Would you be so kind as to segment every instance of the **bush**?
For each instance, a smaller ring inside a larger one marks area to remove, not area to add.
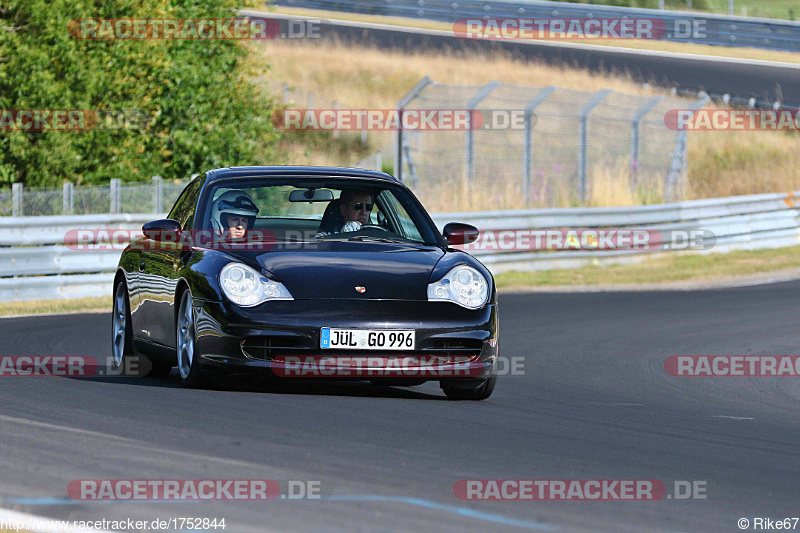
[[[101,183],[110,179],[141,180],[157,174],[169,179],[183,178],[211,167],[260,163],[274,156],[278,134],[269,120],[275,105],[245,78],[242,64],[247,52],[239,42],[231,40],[88,40],[70,36],[71,19],[89,18],[232,18],[242,2],[235,0],[205,0],[197,5],[185,0],[24,0],[8,2],[0,14],[0,89],[0,109],[77,109],[144,117],[149,121],[143,128],[111,129],[94,128],[87,131],[0,131],[0,183],[22,182],[29,186],[54,186],[66,179],[79,183]]]

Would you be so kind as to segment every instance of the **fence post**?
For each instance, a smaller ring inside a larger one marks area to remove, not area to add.
[[[333,107],[335,119],[336,120],[338,121],[338,113],[339,105],[338,101],[334,100],[333,103]],[[334,139],[338,139],[340,134],[340,132],[338,128],[334,127],[333,131],[332,136]]]
[[[653,109],[663,98],[660,96],[656,96],[649,99],[634,115],[632,119],[631,159],[631,184],[632,190],[636,186],[638,178],[640,135],[639,125],[641,121],[647,113]]]
[[[600,103],[606,96],[612,92],[610,89],[605,89],[598,92],[581,108],[580,113],[579,139],[578,178],[581,203],[585,203],[587,194],[588,156],[588,141],[587,126],[588,116],[592,109]]]
[[[381,171],[382,171],[382,153],[379,151],[375,153],[376,159],[376,163],[375,161],[376,166],[376,170]]]
[[[118,214],[120,211],[120,191],[120,179],[110,179],[110,214]]]
[[[398,128],[394,135],[394,140],[395,148],[393,170],[394,175],[398,180],[403,181],[402,171],[403,155],[403,140],[402,117],[402,112],[412,99],[414,99],[422,89],[433,82],[427,75],[422,79],[397,103],[396,108],[398,116]]]
[[[289,87],[287,83],[283,83],[282,86],[282,101],[283,105],[287,105],[289,101]]]
[[[678,132],[675,150],[672,154],[672,160],[664,191],[664,200],[668,202],[676,200],[678,196],[677,190],[681,188],[686,177],[686,153],[687,129],[682,129]],[[687,108],[693,111],[700,109],[711,100],[707,94],[703,93],[701,98],[696,102]]]
[[[312,92],[308,92],[307,97],[307,108],[310,110],[314,109],[314,95]]]
[[[12,216],[24,216],[23,205],[23,183],[12,183]]]
[[[523,160],[523,182],[522,187],[524,203],[529,205],[532,179],[533,165],[531,150],[532,138],[532,134],[535,124],[533,117],[533,113],[536,107],[546,100],[557,87],[552,85],[544,88],[533,98],[529,101],[524,110],[524,123]]]
[[[465,144],[465,163],[467,182],[473,182],[475,177],[474,152],[474,131],[472,126],[473,122],[473,112],[476,106],[493,90],[502,83],[498,81],[493,81],[488,83],[474,96],[469,101],[466,107],[469,114],[469,121],[466,133]]]
[[[154,213],[163,213],[163,184],[161,176],[152,176],[153,190],[153,199]]]
[[[73,194],[73,184],[68,181],[63,182],[62,191],[63,196],[62,207],[62,213],[65,215],[69,215],[73,214],[74,207]]]

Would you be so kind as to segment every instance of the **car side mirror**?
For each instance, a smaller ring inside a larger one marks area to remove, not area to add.
[[[180,224],[176,221],[172,219],[162,219],[149,222],[142,226],[142,230],[145,236],[149,239],[158,242],[179,242],[182,231]]]
[[[449,245],[462,245],[474,242],[479,237],[479,231],[476,227],[464,223],[452,222],[445,225],[443,229],[443,234]]]

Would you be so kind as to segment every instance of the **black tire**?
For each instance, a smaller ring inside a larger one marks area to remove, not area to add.
[[[196,336],[196,328],[191,292],[187,289],[181,295],[178,302],[179,308],[176,324],[176,357],[180,380],[183,385],[189,388],[204,388],[208,386],[208,380],[201,374],[199,359],[195,344]]]
[[[149,377],[163,378],[169,376],[173,368],[171,364],[157,361],[152,363],[152,367],[146,375]]]
[[[475,388],[460,388],[450,383],[443,382],[440,386],[449,400],[463,400],[480,401],[490,397],[494,389],[497,377],[493,375]]]

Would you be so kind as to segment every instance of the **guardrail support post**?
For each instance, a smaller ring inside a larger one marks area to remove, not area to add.
[[[656,106],[664,97],[656,96],[649,99],[634,115],[632,119],[631,157],[631,189],[634,190],[637,184],[638,176],[639,157],[640,137],[640,123],[644,116]]]
[[[23,183],[12,183],[12,216],[24,216],[23,205]]]
[[[120,213],[120,205],[121,201],[120,194],[120,179],[110,179],[110,214],[116,214]]]
[[[587,183],[588,167],[588,139],[587,128],[588,116],[592,109],[600,103],[606,96],[612,92],[609,88],[598,92],[581,108],[580,113],[579,138],[578,178],[580,197],[581,203],[585,203],[588,189]]]
[[[524,122],[523,163],[523,179],[522,188],[524,204],[529,206],[532,181],[533,163],[531,150],[532,148],[532,134],[535,124],[533,117],[535,108],[547,99],[557,86],[547,86],[538,93],[526,106],[524,112]]]
[[[425,87],[433,82],[427,75],[422,79],[397,103],[396,108],[398,116],[398,128],[394,135],[394,139],[395,149],[393,171],[394,175],[398,180],[403,181],[402,171],[403,155],[403,145],[402,112],[412,99],[414,99]]]
[[[473,112],[476,106],[498,86],[502,83],[497,81],[493,81],[488,83],[474,96],[470,99],[466,106],[469,113],[469,119],[465,142],[465,165],[466,175],[468,183],[473,182],[475,177],[474,150]]]
[[[71,182],[65,181],[62,187],[63,194],[62,209],[62,213],[65,215],[69,215],[73,214],[74,207],[73,196],[73,185]]]
[[[163,185],[161,176],[152,176],[153,190],[153,199],[154,213],[163,213]]]

